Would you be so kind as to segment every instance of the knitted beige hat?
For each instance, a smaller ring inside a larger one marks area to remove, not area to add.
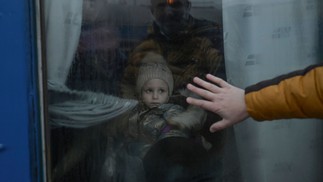
[[[172,73],[168,67],[167,66],[164,58],[160,55],[153,53],[148,53],[143,59],[139,69],[136,85],[136,92],[140,95],[141,90],[144,84],[148,81],[152,79],[160,79],[164,81],[165,81],[168,86],[169,90],[169,95],[171,95],[173,90],[173,85],[174,83]]]

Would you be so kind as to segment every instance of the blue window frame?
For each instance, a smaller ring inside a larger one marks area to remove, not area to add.
[[[0,7],[0,53],[1,57],[0,76],[1,89],[0,90],[1,109],[0,146],[0,181],[25,182],[34,181],[42,181],[43,175],[41,136],[39,99],[38,74],[37,67],[38,63],[36,47],[35,10],[34,1],[30,0],[15,0],[11,1],[2,1]]]

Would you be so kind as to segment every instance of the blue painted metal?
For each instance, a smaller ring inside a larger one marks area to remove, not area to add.
[[[38,91],[37,86],[36,51],[36,47],[33,11],[33,0],[11,0],[9,1],[0,1],[0,85],[0,142],[0,182],[18,182],[41,181],[42,177],[40,150]]]

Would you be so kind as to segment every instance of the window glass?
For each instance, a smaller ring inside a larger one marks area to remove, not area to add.
[[[277,124],[259,126],[254,123],[248,122],[214,133],[209,132],[210,125],[222,119],[218,115],[188,104],[185,100],[187,96],[198,97],[185,88],[197,76],[203,79],[208,72],[240,87],[244,87],[262,80],[318,62],[320,56],[321,24],[320,12],[317,8],[318,1],[310,0],[305,3],[295,0],[255,2],[251,0],[242,2],[214,0],[46,0],[44,3],[44,24],[46,40],[46,58],[48,85],[48,91],[49,153],[49,176],[52,181],[117,182],[217,181],[261,181],[262,176],[268,176],[269,181],[298,181],[296,174],[301,165],[321,165],[314,160],[323,149],[321,135],[313,131],[314,125],[321,132],[323,127],[315,121],[303,125],[298,122],[288,121]],[[304,154],[310,153],[313,160],[296,162],[297,155],[291,155],[293,147]],[[305,132],[307,137],[291,137],[290,141],[276,142],[282,138],[288,138],[286,133],[294,133]],[[313,170],[304,176],[314,180],[320,175]],[[313,150],[303,146],[307,141],[318,147]],[[277,151],[277,146],[286,150]]]

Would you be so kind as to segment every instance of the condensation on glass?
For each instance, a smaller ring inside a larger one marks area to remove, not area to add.
[[[305,171],[303,177],[307,179],[317,179],[323,176],[317,172],[323,166],[314,160],[322,150],[322,125],[315,121],[305,125],[298,122],[288,121],[264,127],[248,122],[216,133],[209,133],[210,123],[221,119],[216,115],[188,105],[184,99],[190,94],[185,89],[186,84],[190,82],[195,75],[204,78],[206,73],[211,73],[228,80],[235,85],[243,87],[264,79],[317,62],[320,55],[320,45],[318,41],[322,36],[318,28],[308,28],[317,26],[321,20],[317,0],[302,2],[295,0],[257,2],[249,1],[244,2],[212,0],[47,0],[44,3],[44,24],[46,40],[46,58],[48,85],[48,117],[49,155],[48,164],[50,181],[139,182],[159,181],[163,182],[174,181],[261,181],[268,179],[275,181],[295,180],[301,165],[314,166],[315,170]],[[308,137],[292,137],[288,148],[283,141],[277,143],[278,137],[287,138],[283,132],[290,133],[305,132]],[[300,149],[301,154],[311,153],[311,160],[295,162],[296,156],[291,154],[290,148]],[[155,88],[161,96],[162,100],[150,101]],[[312,148],[295,142],[296,139],[311,143]],[[273,146],[279,146],[285,151],[277,151]],[[277,138],[271,140],[272,132]]]

